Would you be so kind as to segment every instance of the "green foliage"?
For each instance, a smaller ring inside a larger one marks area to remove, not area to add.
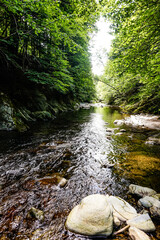
[[[16,69],[19,68],[24,74],[24,78],[28,81],[38,85],[42,85],[48,88],[53,89],[62,94],[69,94],[80,100],[88,100],[93,92],[93,84],[91,76],[91,68],[87,45],[89,41],[88,33],[93,30],[95,22],[98,16],[98,5],[95,0],[80,1],[68,0],[64,1],[42,0],[34,1],[36,0],[1,0],[0,5],[1,9],[0,14],[0,40],[1,44],[0,51],[0,61],[7,69],[11,66]]]
[[[129,1],[127,0],[119,1],[113,0],[108,3],[103,1],[106,11],[112,23],[112,28],[115,34],[115,37],[109,57],[105,72],[106,82],[115,87],[118,91],[112,88],[110,90],[116,103],[120,104],[122,103],[129,104],[138,111],[142,111],[158,113],[159,109],[158,102],[160,102],[160,69],[159,65],[160,61],[160,8],[160,2],[156,1],[142,0]]]

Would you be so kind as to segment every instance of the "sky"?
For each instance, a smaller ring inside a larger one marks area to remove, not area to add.
[[[92,64],[92,72],[97,75],[101,75],[103,74],[104,66],[107,60],[107,52],[109,52],[111,46],[111,42],[113,38],[113,36],[109,34],[110,28],[109,30],[110,23],[106,21],[105,20],[102,16],[96,24],[97,28],[98,28],[98,32],[94,32],[91,38],[90,43],[91,60]]]

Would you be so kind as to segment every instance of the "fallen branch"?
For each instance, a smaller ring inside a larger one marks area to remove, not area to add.
[[[128,225],[126,226],[121,229],[117,231],[112,234],[114,236],[122,232],[123,232],[131,226]]]

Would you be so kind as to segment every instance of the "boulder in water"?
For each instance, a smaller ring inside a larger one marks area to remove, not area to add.
[[[134,218],[127,221],[127,223],[130,227],[131,226],[135,227],[141,230],[146,232],[150,232],[155,231],[155,226],[150,217],[148,214],[143,214],[141,215],[140,215]]]
[[[157,192],[152,189],[147,187],[143,187],[138,185],[131,184],[129,187],[129,193],[135,194],[142,197],[147,196],[151,196],[155,194],[157,194],[155,193]]]
[[[129,230],[129,234],[131,238],[131,239],[136,240],[150,240],[150,238],[147,234],[135,227],[130,227]]]
[[[120,197],[110,196],[108,199],[108,200],[110,203],[112,207],[113,211],[113,215],[115,219],[117,218],[121,221],[125,221],[129,219],[131,219],[137,216],[137,211],[127,202],[121,198]]]
[[[84,235],[88,235],[92,236],[97,235],[107,236],[111,235],[113,228],[113,218],[112,209],[109,203],[108,202],[108,197],[103,195],[98,194],[94,194],[88,196],[83,199],[82,199],[81,203],[73,208],[68,217],[66,223],[66,227],[71,231]]]
[[[151,196],[146,196],[143,198],[139,199],[138,203],[143,206],[147,208],[149,208],[153,206],[154,206],[160,209],[160,201],[155,198]]]

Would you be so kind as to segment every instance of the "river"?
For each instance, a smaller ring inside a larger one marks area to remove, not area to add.
[[[65,239],[70,240],[75,239],[79,240],[84,239],[88,239],[70,232],[65,229],[65,221],[70,211],[81,199],[90,194],[97,193],[120,196],[129,202],[134,205],[136,201],[127,193],[129,184],[132,183],[150,187],[160,193],[160,147],[157,145],[146,145],[145,142],[149,136],[158,133],[154,130],[143,130],[126,126],[117,127],[113,121],[126,117],[117,108],[99,107],[86,108],[61,114],[52,122],[35,123],[30,130],[24,133],[10,132],[0,131],[0,224],[1,239],[32,240],[39,239],[48,240],[46,239],[60,240]],[[44,222],[37,219],[29,216],[29,212],[32,207],[42,210],[44,213]],[[66,178],[68,181],[64,187],[60,187],[57,183],[57,176]],[[160,228],[158,223],[156,232],[153,236],[153,239],[160,239]],[[128,239],[128,236],[123,235],[107,239]]]

